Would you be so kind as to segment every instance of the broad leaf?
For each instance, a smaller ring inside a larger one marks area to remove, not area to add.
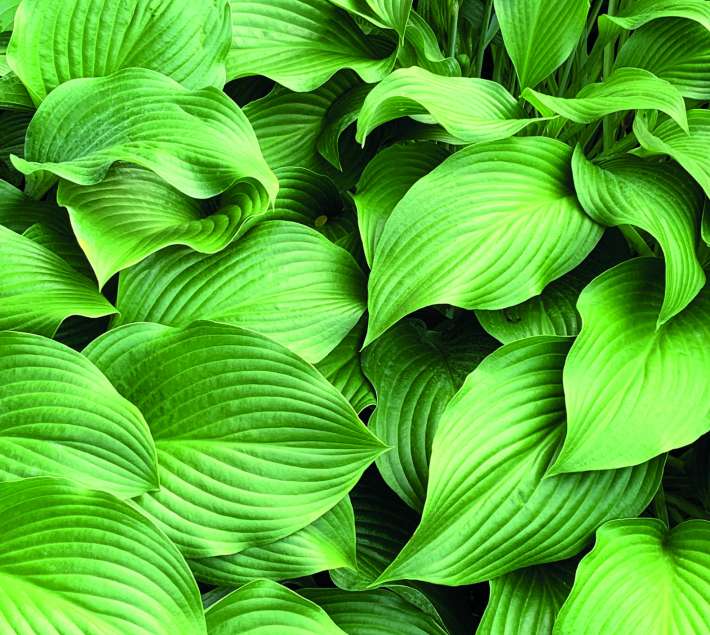
[[[172,538],[188,558],[231,554],[279,540],[307,526],[338,503],[353,486],[364,469],[383,451],[383,445],[364,427],[347,401],[313,367],[282,346],[254,332],[227,325],[201,323],[182,329],[143,323],[116,328],[95,341],[84,352],[104,372],[120,392],[140,408],[152,432],[157,448],[161,490],[138,497],[137,504]]]
[[[664,299],[663,266],[659,259],[639,258],[620,264],[594,280],[581,294],[578,305],[583,321],[582,331],[572,347],[564,369],[564,385],[568,418],[566,442],[552,469],[555,473],[614,468],[638,464],[669,450],[689,444],[710,429],[710,386],[706,379],[710,370],[710,348],[706,344],[710,335],[710,288],[707,284],[688,307],[673,319],[657,328],[657,319]]]
[[[13,34],[8,51],[9,64],[25,85],[36,104],[60,84],[75,78],[106,76],[122,68],[139,67],[159,71],[192,89],[214,86],[221,88],[226,79],[225,61],[230,41],[229,9],[226,0],[152,2],[148,0],[123,0],[118,3],[108,0],[23,0],[16,14]]]
[[[659,519],[645,519],[614,520],[599,528],[594,549],[580,563],[571,595],[562,608],[554,629],[555,635],[573,635],[602,632],[641,635],[651,633],[704,633],[710,631],[710,521],[690,520],[669,530]]]
[[[710,30],[710,5],[704,0],[634,0],[633,2],[623,3],[618,12],[613,15],[602,15],[599,19],[600,27],[606,23],[611,23],[627,30],[637,29],[652,21],[662,18],[683,18],[697,22],[707,30]]]
[[[658,487],[663,467],[663,457],[636,467],[617,470],[550,476],[546,473],[564,438],[565,426],[562,368],[571,341],[567,338],[535,337],[505,345],[487,357],[470,375],[444,411],[433,442],[428,489],[422,519],[413,537],[379,579],[379,584],[399,579],[414,579],[449,585],[469,584],[493,578],[526,566],[564,559],[580,551],[598,526],[609,519],[637,515],[645,508]]]
[[[134,508],[107,494],[83,488],[62,479],[34,478],[0,485],[0,577],[3,581],[0,596],[0,631],[7,633],[50,633],[58,635],[73,635],[79,633],[101,633],[107,635],[173,635],[177,633],[206,634],[198,588],[178,550],[153,524]]]
[[[116,324],[147,321],[177,326],[186,325],[195,320],[206,319],[235,324],[258,331],[291,348],[303,358],[315,363],[321,360],[339,344],[356,324],[365,310],[365,276],[351,255],[311,228],[288,221],[270,221],[253,228],[240,240],[215,255],[199,254],[187,248],[173,247],[157,253],[121,274],[117,303],[121,314]]]
[[[370,320],[367,344],[402,317],[425,306],[445,303],[465,308],[494,309],[514,305],[540,293],[545,286],[580,263],[601,237],[602,229],[583,212],[571,187],[571,148],[556,140],[540,137],[512,139],[473,146],[457,152],[412,187],[394,209],[378,242],[369,283]]]

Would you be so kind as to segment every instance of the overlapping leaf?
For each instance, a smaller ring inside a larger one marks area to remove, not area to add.
[[[332,3],[348,11],[365,19],[379,27],[394,29],[400,36],[404,35],[412,7],[412,0],[331,0]]]
[[[637,29],[652,21],[664,18],[682,18],[694,21],[703,26],[706,30],[710,30],[710,7],[705,0],[634,0],[634,2],[622,4],[619,8],[618,12],[612,15],[605,15],[599,17],[600,26],[611,23],[627,30]]]

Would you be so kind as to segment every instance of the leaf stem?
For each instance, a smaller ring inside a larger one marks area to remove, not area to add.
[[[605,152],[610,148],[614,140],[613,119],[612,115],[606,115],[603,120],[603,148]],[[603,56],[603,79],[606,80],[611,73],[611,69],[613,62],[614,49],[615,41],[611,41],[604,49]],[[613,15],[616,10],[617,0],[609,0],[608,5],[608,15]]]
[[[457,44],[459,11],[459,2],[457,0],[452,3],[451,13],[449,17],[449,30],[448,53],[447,57],[455,57]]]
[[[481,76],[486,45],[486,39],[492,13],[493,0],[486,0],[486,3],[481,24],[481,28],[476,57],[476,62],[475,77],[481,77]]]

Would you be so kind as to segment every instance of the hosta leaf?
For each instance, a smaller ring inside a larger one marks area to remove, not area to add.
[[[634,122],[634,132],[646,154],[652,155],[659,154],[667,154],[675,160],[698,182],[708,196],[710,196],[710,165],[707,160],[707,149],[710,143],[710,110],[692,110],[688,112],[689,134],[678,129],[673,122],[665,121],[651,131],[641,117],[637,116]]]
[[[258,578],[265,578],[277,581],[305,576],[340,567],[354,568],[356,564],[354,516],[350,500],[346,496],[342,501],[311,524],[296,532],[271,544],[249,548],[239,553],[223,556],[189,560],[190,567],[198,579],[215,585],[236,586]]]
[[[292,635],[348,635],[337,626],[322,608],[287,588],[270,580],[255,580],[232,592],[208,608],[205,614],[209,635],[277,635],[285,633]]]
[[[441,414],[468,374],[496,345],[491,339],[470,329],[454,327],[458,333],[427,330],[426,326],[418,320],[409,319],[400,322],[364,351],[363,364],[365,372],[374,385],[378,398],[377,406],[368,423],[370,430],[394,449],[378,458],[377,466],[387,484],[412,508],[421,510],[425,499],[432,442]]]
[[[26,237],[0,226],[0,269],[4,272],[0,290],[0,330],[10,329],[30,332],[52,337],[63,320],[72,315],[79,315],[93,318],[114,314],[117,310],[97,291],[96,284],[75,270],[57,255]]]
[[[226,79],[225,60],[230,46],[230,27],[228,3],[224,0],[197,2],[190,0],[123,0],[118,4],[109,0],[57,0],[48,3],[43,0],[23,0],[16,14],[13,34],[8,51],[8,62],[27,88],[35,103],[40,103],[54,88],[74,78],[106,76],[122,68],[140,67],[159,71],[192,89],[214,86],[221,88]]]
[[[599,17],[600,26],[605,22],[610,22],[627,30],[638,29],[649,22],[663,18],[683,18],[697,22],[707,30],[710,30],[710,5],[704,0],[634,0],[634,2],[623,3],[619,11],[613,15],[603,15]]]
[[[63,228],[67,226],[66,219],[62,217],[62,210],[49,201],[37,201],[30,198],[21,191],[9,183],[0,180],[0,224],[18,233],[22,233],[30,227],[38,223],[49,225],[54,228]]]
[[[622,263],[595,279],[581,294],[578,305],[583,321],[583,328],[570,353],[564,371],[564,384],[568,419],[565,443],[553,469],[555,473],[612,468],[638,464],[671,449],[689,444],[710,429],[710,384],[706,381],[710,368],[710,348],[706,345],[710,334],[710,288],[706,285],[688,307],[673,319],[657,328],[657,320],[664,296],[663,265],[658,259],[641,258]]]
[[[23,111],[6,111],[0,113],[0,159],[4,162],[9,161],[11,154],[16,154],[22,156],[24,150],[25,138],[28,126],[32,117],[32,113]]]
[[[562,608],[554,629],[555,635],[590,635],[603,632],[639,635],[650,633],[702,633],[710,631],[710,522],[692,519],[669,530],[660,520],[644,518],[612,521],[598,529],[595,547],[580,563],[571,595]]]
[[[561,65],[573,50],[582,34],[589,8],[589,0],[494,0],[495,11],[506,48],[515,66],[521,88],[534,87]]]
[[[254,332],[227,325],[201,323],[182,329],[143,323],[116,328],[95,341],[84,352],[105,373],[120,392],[140,408],[156,441],[161,491],[140,496],[136,503],[167,532],[188,558],[231,554],[279,540],[310,524],[340,501],[384,447],[362,424],[347,401],[313,367],[282,346]]]
[[[611,113],[624,110],[653,109],[666,113],[683,129],[687,130],[686,112],[683,97],[673,85],[645,70],[634,68],[620,68],[602,82],[586,85],[575,98],[569,99],[547,95],[527,88],[521,96],[545,114],[550,111],[578,123],[590,123]]]
[[[436,36],[431,27],[416,11],[412,11],[406,28],[404,42],[398,53],[398,61],[401,66],[418,66],[439,75],[452,76],[461,76],[461,68],[455,57],[445,57],[442,53]]]
[[[572,586],[572,576],[570,571],[559,565],[546,565],[514,571],[490,581],[490,598],[476,635],[519,635],[525,633],[540,635],[551,635],[555,619]]]
[[[663,467],[663,458],[628,469],[550,476],[545,474],[561,444],[565,431],[562,367],[571,341],[567,338],[537,337],[508,344],[488,356],[470,375],[444,411],[433,442],[428,489],[421,522],[411,540],[377,581],[381,583],[399,579],[414,579],[449,585],[469,584],[493,578],[526,566],[563,559],[580,551],[599,524],[613,518],[637,515],[645,508],[658,487]]]
[[[481,78],[442,77],[419,67],[411,67],[396,70],[377,85],[368,95],[364,102],[358,119],[357,140],[363,142],[373,129],[384,123],[405,116],[429,115],[433,122],[441,125],[445,130],[462,143],[478,143],[503,139],[512,136],[536,120],[523,117],[524,113],[510,93],[498,83]],[[471,108],[472,103],[476,104],[476,108]]]
[[[313,227],[319,218],[339,212],[343,206],[341,197],[334,183],[326,176],[302,167],[283,167],[274,170],[279,182],[279,190],[273,209],[269,213],[269,218],[293,221]]]
[[[30,193],[41,194],[49,185],[46,172],[81,185],[93,185],[103,180],[112,164],[117,161],[127,161],[149,169],[180,191],[195,198],[205,198],[219,194],[241,179],[252,179],[262,184],[272,198],[276,195],[277,183],[261,155],[256,137],[246,117],[228,97],[214,88],[190,91],[160,73],[144,69],[129,68],[101,78],[74,80],[61,85],[41,105],[28,128],[24,160],[13,157],[14,167],[26,174]],[[106,130],[98,136],[96,130]]]
[[[242,238],[217,254],[205,255],[177,247],[165,249],[121,274],[117,304],[121,314],[116,323],[148,321],[177,326],[186,325],[198,318],[240,325],[260,332],[291,348],[302,357],[314,363],[320,361],[340,343],[360,319],[365,309],[364,275],[352,256],[313,229],[289,221],[270,221],[253,228]]]
[[[0,108],[18,110],[34,110],[34,105],[26,89],[17,76],[13,73],[9,73],[0,77]]]
[[[117,272],[142,260],[149,255],[169,245],[185,245],[201,253],[213,253],[221,250],[253,224],[256,218],[265,212],[269,204],[265,190],[252,181],[240,181],[215,199],[200,201],[184,195],[148,169],[118,162],[112,166],[103,181],[94,185],[82,186],[66,181],[61,181],[57,195],[57,202],[68,209],[73,229],[82,248],[90,262],[101,286]]]
[[[378,27],[395,29],[400,36],[404,35],[408,20],[412,7],[412,0],[330,0],[331,3],[365,19]]]
[[[705,277],[695,252],[698,219],[703,203],[702,193],[680,168],[672,164],[662,164],[643,160],[628,155],[596,165],[587,159],[578,145],[575,151],[572,163],[575,186],[579,200],[589,215],[600,224],[615,226],[629,224],[645,230],[657,239],[663,251],[666,263],[665,272],[666,291],[658,320],[660,326],[680,312],[690,303],[704,285]]]
[[[11,31],[13,26],[14,15],[20,0],[0,0],[0,32]]]
[[[570,147],[556,140],[541,137],[517,138],[469,147],[456,153],[415,184],[399,202],[386,224],[377,246],[369,284],[370,321],[367,344],[404,316],[424,306],[446,303],[465,308],[494,309],[514,305],[540,293],[545,286],[580,263],[601,237],[602,229],[583,212],[571,188]]]
[[[357,211],[359,228],[366,260],[371,265],[373,260],[377,243],[387,220],[397,204],[414,183],[440,164],[450,154],[444,145],[431,142],[409,144],[396,144],[378,152],[362,173],[353,198]]]
[[[33,476],[63,476],[95,489],[105,490],[125,499],[158,487],[154,444],[142,415],[132,404],[120,396],[98,369],[76,352],[58,343],[40,336],[6,331],[0,333],[0,428],[0,478],[4,481]]]
[[[227,62],[227,74],[230,79],[252,75],[264,75],[293,91],[301,92],[314,90],[326,82],[340,69],[353,69],[365,82],[378,82],[393,68],[396,53],[394,43],[385,43],[366,37],[347,13],[328,0],[230,0],[232,20],[232,46]]]
[[[107,635],[173,635],[177,633],[204,635],[206,631],[198,589],[179,551],[149,520],[132,507],[105,493],[85,489],[62,479],[33,478],[0,485],[0,576],[3,580],[0,596],[0,631],[7,633],[41,633],[49,635],[74,635],[78,633],[101,633]]]
[[[710,246],[710,208],[706,206],[703,213],[702,220],[701,234],[703,239],[708,246]]]

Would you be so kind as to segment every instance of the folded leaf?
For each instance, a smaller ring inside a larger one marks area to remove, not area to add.
[[[613,15],[602,15],[599,19],[600,26],[607,21],[624,29],[629,30],[637,29],[652,21],[662,18],[683,18],[697,22],[707,30],[710,30],[710,5],[704,0],[636,0],[630,3],[623,3],[618,12]]]
[[[220,194],[241,179],[253,179],[264,187],[273,199],[279,186],[261,155],[256,137],[246,117],[224,93],[213,88],[189,91],[168,77],[147,69],[129,68],[101,78],[72,80],[55,89],[36,112],[28,129],[25,145],[25,160],[13,157],[14,166],[27,176],[27,190],[34,195],[42,194],[50,184],[46,172],[80,185],[92,185],[102,182],[114,161],[127,161],[151,170],[178,190],[194,198],[206,198]]]
[[[101,633],[107,635],[173,635],[177,633],[207,634],[198,589],[178,549],[153,524],[134,508],[108,494],[83,488],[63,479],[33,478],[0,485],[0,517],[4,518],[0,530],[0,576],[4,579],[0,601],[0,630],[7,633]]]
[[[583,212],[571,187],[570,147],[554,139],[529,136],[473,146],[456,153],[415,184],[394,209],[378,242],[369,283],[370,322],[367,343],[372,341],[403,316],[426,306],[445,303],[465,308],[494,309],[514,305],[540,293],[545,286],[580,263],[601,237],[602,229]]]
[[[228,325],[200,323],[182,329],[144,323],[116,328],[91,343],[84,353],[105,373],[119,391],[141,409],[156,442],[161,489],[135,500],[189,558],[199,558],[235,553],[284,538],[316,520],[340,501],[384,447],[363,425],[347,401],[313,367],[282,346],[256,333]]]
[[[669,530],[658,519],[643,518],[611,521],[599,529],[594,549],[580,563],[571,595],[562,608],[554,629],[555,635],[589,635],[601,632],[641,635],[651,633],[702,633],[710,631],[710,522],[692,519]]]
[[[320,361],[342,341],[359,320],[365,309],[365,284],[364,275],[352,256],[313,229],[289,221],[270,221],[259,225],[221,252],[211,255],[198,254],[187,248],[172,247],[157,253],[121,274],[117,304],[121,313],[115,324],[148,321],[177,326],[186,325],[195,320],[206,319],[235,324],[258,331],[289,347],[302,357],[314,363]]]
[[[598,526],[609,519],[640,514],[656,492],[663,469],[663,457],[633,468],[552,476],[546,473],[563,440],[565,426],[562,370],[570,338],[536,337],[508,344],[488,356],[470,375],[444,411],[433,442],[428,489],[421,522],[410,541],[379,579],[380,584],[399,579],[414,579],[449,585],[471,584],[503,575],[519,568],[570,557],[580,551]]]
[[[710,429],[710,384],[706,381],[710,368],[710,348],[704,344],[710,336],[710,288],[707,284],[688,307],[673,319],[657,328],[657,320],[664,296],[662,262],[653,258],[639,258],[621,264],[599,276],[581,294],[578,305],[583,321],[583,328],[571,350],[564,371],[564,386],[568,419],[565,443],[553,467],[553,473],[616,468],[640,463],[669,450],[689,444]]]
[[[268,211],[268,218],[292,221],[316,228],[316,222],[324,216],[336,214],[343,208],[343,202],[341,196],[333,181],[324,175],[302,167],[282,167],[274,170],[279,182],[279,191],[272,210]]]
[[[122,68],[139,67],[159,71],[191,89],[224,85],[226,76],[225,61],[230,46],[230,27],[228,3],[224,0],[152,2],[148,0],[123,0],[119,3],[108,0],[23,0],[15,17],[15,24],[8,51],[9,64],[25,85],[37,105],[54,89],[61,84],[74,78],[106,76]]]
[[[410,13],[412,9],[412,0],[330,0],[331,3],[365,19],[378,27],[394,29],[400,36],[404,35]]]
[[[450,76],[461,76],[461,67],[455,57],[447,57],[442,54],[436,35],[431,27],[416,11],[411,11],[405,32],[405,37],[398,53],[398,62],[402,67],[417,66],[439,75]],[[463,5],[459,11],[464,10]]]

